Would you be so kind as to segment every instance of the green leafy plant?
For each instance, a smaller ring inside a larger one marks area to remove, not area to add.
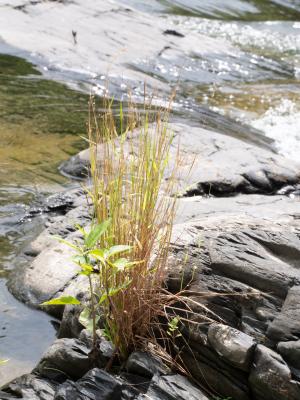
[[[81,314],[79,320],[82,324],[93,333],[93,348],[91,353],[92,358],[96,358],[97,354],[96,338],[96,328],[100,317],[97,313],[97,309],[102,305],[106,303],[106,310],[110,306],[112,297],[116,295],[121,291],[125,290],[131,282],[129,278],[122,283],[118,283],[117,276],[120,271],[124,271],[138,264],[118,255],[127,253],[132,250],[131,246],[125,245],[114,245],[108,248],[101,248],[97,246],[100,239],[106,233],[111,222],[109,219],[99,224],[94,225],[88,233],[83,227],[78,227],[83,236],[83,242],[79,245],[62,239],[58,239],[63,243],[74,249],[77,253],[72,259],[80,268],[79,274],[86,275],[89,281],[90,295],[90,307],[85,307]],[[61,305],[78,305],[82,303],[73,296],[62,296],[42,303],[42,306]],[[95,293],[92,275],[98,275],[100,278],[97,287],[97,293]],[[109,315],[104,317],[108,319]]]
[[[174,317],[169,321],[168,322],[168,327],[167,334],[173,338],[174,339],[177,337],[183,336],[182,335],[179,330],[179,325],[180,319],[177,315],[176,317]]]

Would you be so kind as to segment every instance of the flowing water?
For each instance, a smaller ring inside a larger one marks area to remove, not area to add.
[[[275,141],[275,145],[278,151],[289,158],[299,161],[300,142],[300,2],[296,0],[179,0],[172,1],[164,0],[150,2],[133,0],[126,0],[128,4],[136,6],[144,11],[154,13],[166,13],[168,25],[181,34],[192,33],[225,40],[234,46],[235,51],[221,56],[216,55],[199,57],[195,51],[195,55],[188,55],[175,63],[163,55],[152,60],[139,60],[135,66],[144,72],[157,76],[164,82],[175,83],[179,82],[179,93],[183,93],[193,109],[204,105],[222,115],[231,117],[256,128]]]
[[[167,27],[183,35],[192,33],[202,39],[208,37],[226,41],[235,50],[221,56],[190,54],[175,60],[164,53],[152,59],[133,59],[130,67],[169,84],[178,86],[177,111],[181,116],[212,127],[241,136],[243,130],[234,121],[249,125],[262,131],[265,136],[273,139],[277,150],[290,159],[299,161],[300,135],[300,0],[151,0],[124,0],[124,2],[147,13],[163,15]],[[69,183],[57,171],[57,165],[84,145],[80,137],[85,131],[87,96],[51,79],[46,79],[42,69],[37,68],[23,59],[2,54],[0,58],[0,217],[0,358],[10,358],[9,362],[0,370],[0,384],[18,374],[30,370],[42,352],[53,339],[54,333],[50,318],[42,313],[30,309],[16,301],[6,290],[5,281],[14,265],[16,257],[26,243],[40,231],[42,216],[25,223],[20,222],[29,204],[36,202],[47,192],[57,191]],[[85,79],[64,73],[61,78],[69,83],[75,78],[79,83]]]

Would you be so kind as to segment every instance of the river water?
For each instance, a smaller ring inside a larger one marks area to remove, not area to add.
[[[177,86],[176,114],[182,118],[187,118],[230,133],[236,133],[242,123],[260,130],[264,136],[273,139],[277,150],[289,159],[299,161],[300,137],[300,0],[177,0],[173,1],[163,0],[124,0],[123,3],[149,14],[163,16],[168,27],[182,35],[192,34],[229,42],[234,50],[217,57],[190,53],[175,60],[166,53],[152,58],[136,58],[131,61],[130,67],[171,86]],[[88,96],[81,91],[70,89],[75,79],[78,87],[86,84],[85,78],[73,73],[60,75],[60,82],[47,75],[41,66],[35,66],[22,58],[0,53],[0,217],[0,358],[8,358],[9,362],[0,368],[0,385],[22,372],[28,372],[54,337],[55,331],[50,318],[44,314],[30,309],[14,299],[6,289],[5,282],[15,265],[16,256],[22,249],[41,229],[42,215],[30,221],[22,222],[28,206],[39,201],[47,193],[63,189],[70,183],[57,172],[58,165],[85,145],[81,137],[85,132]],[[114,87],[117,95],[122,93],[121,78],[119,90],[117,80]]]

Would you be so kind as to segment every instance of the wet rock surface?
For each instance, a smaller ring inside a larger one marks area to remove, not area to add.
[[[109,2],[102,0],[96,2],[89,0],[82,2],[67,1],[62,2],[40,1],[26,1],[16,4],[15,0],[9,0],[1,6],[0,22],[1,28],[1,36],[6,43],[17,48],[42,56],[50,71],[57,71],[57,69],[70,70],[78,73],[89,70],[90,74],[85,79],[105,73],[109,67],[112,87],[114,76],[126,76],[126,83],[142,86],[145,76],[138,64],[143,59],[150,59],[167,52],[167,59],[171,61],[184,57],[186,53],[196,52],[198,57],[208,54],[225,54],[226,50],[239,55],[239,50],[234,48],[228,41],[209,38],[203,36],[190,33],[186,38],[174,33],[172,21],[166,21],[166,17],[154,16],[135,10],[119,1],[113,0]],[[148,76],[147,85],[167,92],[169,88],[162,80]],[[99,79],[99,90],[105,91],[103,79]],[[23,34],[30,28],[34,31],[34,36]],[[18,29],[13,29],[7,20],[13,20]],[[53,38],[53,26],[56,26],[56,34]],[[63,19],[64,24],[56,24]],[[164,34],[170,31],[174,34]],[[101,47],[97,44],[101,41]],[[37,36],[40,40],[36,41]]]

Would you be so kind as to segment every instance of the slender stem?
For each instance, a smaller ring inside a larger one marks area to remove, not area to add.
[[[97,351],[96,344],[96,314],[94,297],[92,281],[90,274],[88,277],[89,281],[90,292],[91,298],[91,309],[92,315],[93,333],[93,353],[96,354],[96,349]]]

